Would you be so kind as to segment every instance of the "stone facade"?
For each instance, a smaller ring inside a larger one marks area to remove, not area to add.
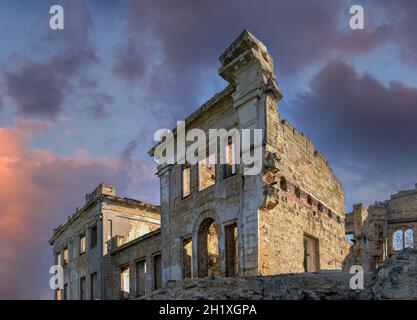
[[[414,189],[399,192],[391,196],[391,198],[383,202],[376,202],[367,209],[361,204],[355,205],[353,212],[346,215],[346,234],[353,236],[354,243],[351,248],[350,252],[344,263],[345,269],[354,264],[360,265],[366,270],[372,271],[389,261],[405,248],[417,248],[417,184]]]
[[[389,299],[400,300],[417,300],[417,249],[406,249],[397,254],[391,263],[386,265],[371,273],[364,273],[364,288],[360,290],[352,290],[349,285],[352,276],[349,272],[331,271],[322,271],[311,273],[284,274],[269,276],[253,276],[228,278],[202,279],[187,279],[174,283],[170,283],[164,288],[155,291],[140,299],[157,300],[243,300],[356,300],[385,300]]]
[[[228,132],[250,129],[262,132],[261,144],[252,143],[236,151],[235,144],[240,142],[227,138],[225,147],[228,160],[224,163],[208,164],[201,161],[195,164],[160,164],[156,170],[160,180],[160,207],[135,200],[117,197],[113,186],[102,184],[93,192],[87,195],[85,206],[70,217],[67,223],[58,227],[50,241],[54,249],[55,261],[64,266],[65,289],[57,292],[58,298],[85,299],[95,298],[106,299],[132,298],[142,296],[170,282],[188,278],[266,276],[290,273],[332,272],[355,265],[362,265],[366,272],[370,272],[387,261],[403,248],[416,246],[417,208],[417,190],[402,191],[382,203],[377,203],[367,209],[361,204],[355,206],[353,212],[345,216],[345,199],[343,187],[326,160],[316,149],[312,141],[279,116],[279,102],[282,96],[276,81],[272,59],[265,46],[248,31],[244,31],[220,57],[221,66],[218,73],[229,83],[225,89],[216,95],[185,119],[185,133],[174,131],[172,137],[174,144],[192,129],[201,129],[208,137],[211,129],[224,129]],[[253,167],[249,166],[242,159],[255,154]],[[292,278],[302,282],[306,279],[316,279],[311,275]],[[345,234],[353,236],[354,244],[350,246]],[[153,157],[162,142],[149,151]],[[240,159],[240,164],[229,162],[231,158]],[[203,158],[212,159],[209,151]],[[208,140],[208,150],[213,142]]]
[[[109,279],[113,279],[113,262],[108,251],[108,247],[115,243],[120,246],[129,241],[160,228],[159,207],[136,200],[118,197],[113,186],[106,184],[101,184],[91,193],[86,195],[86,204],[69,217],[67,222],[55,229],[54,233],[49,242],[53,249],[55,263],[64,267],[64,288],[54,293],[57,299],[102,299],[113,297],[112,289],[107,293]]]
[[[156,278],[161,277],[160,266],[155,262],[157,257],[161,254],[160,228],[113,249],[110,254],[111,268],[111,273],[107,279],[106,287],[108,288],[107,299],[121,299],[120,280],[120,274],[122,269],[128,267],[129,273],[129,280],[125,298],[128,299],[141,296],[159,288],[162,283]]]
[[[344,191],[340,182],[334,175],[326,160],[315,148],[312,141],[279,117],[278,106],[281,94],[276,82],[272,60],[265,46],[246,30],[220,57],[220,75],[229,82],[228,86],[185,120],[186,131],[196,128],[202,129],[208,135],[210,129],[261,129],[263,134],[261,172],[254,175],[244,175],[243,165],[237,166],[236,174],[225,176],[225,165],[216,164],[214,182],[202,191],[199,187],[199,181],[205,178],[197,164],[190,167],[190,194],[184,197],[182,193],[183,180],[182,175],[183,166],[179,164],[158,166],[161,188],[161,229],[163,282],[190,276],[207,276],[207,265],[215,265],[214,274],[222,276],[229,275],[268,275],[280,273],[314,271],[321,269],[340,269],[349,248],[344,232]],[[216,224],[217,250],[210,249],[210,244],[207,223]],[[185,246],[192,247],[192,256],[184,255]],[[233,261],[238,261],[236,273],[230,272]],[[227,236],[236,233],[236,244]],[[228,231],[231,225],[235,226],[234,231]],[[252,150],[241,150],[242,155]],[[154,156],[155,146],[149,153]],[[189,264],[185,263],[185,259],[191,260]]]

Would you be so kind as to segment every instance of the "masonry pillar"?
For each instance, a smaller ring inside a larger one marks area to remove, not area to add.
[[[260,274],[259,249],[259,220],[260,208],[263,202],[263,185],[262,176],[264,152],[264,146],[266,134],[266,113],[267,97],[271,92],[278,100],[281,96],[276,84],[273,62],[265,46],[249,32],[245,30],[220,57],[221,67],[218,73],[235,88],[233,95],[233,107],[237,110],[239,122],[238,126],[242,136],[243,129],[251,133],[251,141],[242,141],[241,148],[241,157],[240,174],[242,178],[242,185],[240,195],[240,214],[238,218],[238,242],[242,246],[238,247],[239,262],[239,272],[244,275]],[[246,155],[255,155],[260,154],[259,159],[255,157],[252,169],[246,170],[243,161]],[[260,143],[256,144],[253,137],[255,128],[261,130],[262,135]]]

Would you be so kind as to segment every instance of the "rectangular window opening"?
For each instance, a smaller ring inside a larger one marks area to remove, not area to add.
[[[145,294],[146,292],[146,260],[141,260],[136,262],[136,268],[135,266],[136,272],[136,296],[141,296]]]
[[[63,295],[63,300],[69,300],[68,284],[66,284],[68,283],[64,284]]]
[[[190,238],[185,238],[187,239],[183,239],[183,278],[192,278],[192,239]]]
[[[236,172],[236,159],[235,148],[235,144],[233,141],[232,137],[228,137],[228,144],[227,144],[225,152],[226,156],[226,164],[224,164],[224,177],[226,178],[231,176],[235,174]]]
[[[154,290],[155,290],[162,287],[162,272],[161,259],[161,255],[159,254],[157,255],[155,255],[153,259],[153,286]]]
[[[229,277],[233,276],[237,276],[238,272],[238,247],[237,242],[238,244],[237,233],[237,223],[233,223],[225,226],[225,236],[226,258],[226,276]]]
[[[215,167],[216,157],[214,153],[213,153],[198,162],[198,190],[201,191],[215,184],[215,178],[216,180],[215,171]]]
[[[130,270],[129,266],[125,266],[121,268],[120,277],[120,296],[122,300],[125,300],[129,298],[130,286]]]
[[[90,248],[92,248],[96,247],[97,243],[97,225],[94,225],[94,226],[90,228]]]
[[[97,277],[97,273],[92,273],[90,276],[90,296],[91,300],[98,300],[98,288]]]
[[[86,237],[85,233],[84,233],[80,235],[80,255],[84,254],[86,251]]]
[[[69,256],[68,250],[68,247],[65,247],[63,251],[63,263],[65,266],[68,262]]]
[[[184,165],[182,169],[182,197],[184,198],[190,195],[191,193],[191,167],[188,165]]]
[[[85,277],[81,277],[80,280],[80,300],[86,300],[86,279]]]

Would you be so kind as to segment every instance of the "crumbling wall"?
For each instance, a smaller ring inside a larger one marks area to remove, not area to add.
[[[178,282],[172,282],[162,289],[155,291],[141,299],[160,300],[160,299],[169,300],[181,299],[190,300],[208,300],[212,299],[221,300],[306,300],[383,300],[388,299],[417,300],[417,279],[416,275],[417,265],[417,250],[407,249],[400,254],[389,264],[383,266],[373,273],[364,272],[364,289],[351,289],[350,284],[353,275],[347,272],[333,271],[313,273],[291,274],[285,274],[270,276],[256,276],[232,278],[220,278],[188,279]]]
[[[261,274],[271,274],[293,272],[304,272],[305,249],[303,244],[305,237],[312,237],[318,241],[319,269],[340,269],[344,258],[347,254],[349,246],[345,237],[344,220],[344,191],[340,182],[334,175],[326,160],[315,149],[311,141],[301,133],[292,128],[287,122],[281,121],[277,109],[277,100],[270,95],[266,98],[267,108],[267,133],[265,151],[265,162],[263,179],[264,185],[265,202],[260,212],[260,250]]]
[[[107,197],[103,199],[102,207],[103,223],[103,238],[104,256],[107,252],[107,242],[116,235],[120,237],[122,243],[128,242],[145,234],[160,228],[160,219],[159,208],[151,205],[145,205],[138,201],[114,197]]]
[[[74,300],[80,299],[80,292],[81,278],[84,285],[85,292],[84,298],[91,299],[91,285],[93,281],[97,289],[96,298],[102,299],[106,296],[106,292],[108,277],[108,271],[111,266],[111,262],[107,257],[108,241],[114,236],[118,236],[118,246],[130,239],[135,238],[159,228],[160,224],[159,208],[154,205],[116,196],[116,188],[108,184],[101,183],[93,192],[86,194],[84,206],[69,217],[67,222],[56,229],[49,242],[53,247],[55,258],[59,253],[62,257],[63,250],[67,247],[69,255],[68,263],[64,264],[64,283],[67,289],[66,298]],[[80,254],[80,235],[85,235],[85,252]],[[92,245],[92,230],[96,230],[95,236],[96,242]]]
[[[55,258],[54,264],[59,264],[63,266],[64,274],[64,284],[67,292],[61,295],[62,299],[69,299],[76,300],[80,299],[80,282],[83,277],[85,280],[85,298],[90,299],[91,274],[96,273],[98,282],[102,279],[101,267],[102,249],[100,243],[100,234],[102,226],[99,214],[101,206],[99,202],[95,201],[91,201],[89,206],[77,211],[74,215],[69,217],[69,221],[59,229],[56,232],[50,242],[52,244]],[[90,227],[97,226],[98,239],[97,246],[91,247],[90,243]],[[64,248],[68,248],[68,262],[64,264],[62,260],[60,262],[56,261],[56,257],[58,252],[62,258]],[[86,238],[86,247],[85,253],[80,254],[80,236],[84,234]],[[99,285],[98,290],[98,296],[102,297],[102,291]]]
[[[406,242],[405,233],[403,233],[404,238],[402,242],[404,248],[408,246],[417,247],[417,239],[416,235],[417,227],[417,188],[410,190],[401,191],[391,196],[391,199],[383,202],[376,202],[368,208],[366,217],[361,228],[358,218],[359,207],[355,206],[353,212],[346,221],[346,234],[354,233],[355,237],[355,244],[352,246],[351,251],[345,262],[346,266],[363,263],[367,268],[367,265],[361,257],[369,255],[369,260],[370,270],[374,270],[396,256],[398,252],[395,250],[394,241],[395,243],[394,234],[397,230],[404,232],[410,232],[413,238]],[[362,211],[365,210],[361,204]]]
[[[391,196],[390,200],[385,201],[384,204],[386,216],[386,231],[387,253],[388,257],[392,257],[395,253],[393,234],[397,230],[401,230],[404,232],[407,230],[413,230],[413,237],[412,242],[415,249],[417,246],[417,184],[414,189],[401,191]]]
[[[212,218],[218,226],[218,257],[220,268],[220,274],[224,275],[225,269],[224,225],[232,221],[237,222],[240,230],[247,229],[239,232],[240,242],[239,254],[241,254],[239,262],[241,269],[245,270],[245,265],[242,248],[245,237],[251,237],[257,230],[255,223],[247,223],[244,227],[240,220],[242,178],[236,174],[224,180],[223,173],[223,168],[221,164],[216,165],[215,183],[199,191],[199,175],[198,166],[193,164],[190,168],[191,180],[191,194],[183,198],[182,191],[182,164],[178,164],[163,168],[158,168],[161,179],[161,232],[162,244],[162,265],[164,282],[175,279],[180,279],[189,275],[188,271],[184,273],[184,259],[189,257],[184,257],[184,239],[191,239],[192,254],[191,259],[192,275],[198,276],[198,245],[199,241],[198,230],[205,218]],[[223,128],[229,130],[237,125],[238,121],[237,115],[231,104],[231,91],[229,87],[222,96],[218,96],[193,115],[191,119],[186,120],[187,130],[194,128],[200,128],[208,134],[208,129]],[[258,246],[255,241],[252,246]]]
[[[353,243],[350,248],[348,255],[343,262],[343,269],[348,271],[354,265],[362,267],[365,272],[369,272],[375,270],[375,262],[371,252],[372,248],[372,241],[374,233],[369,223],[368,213],[363,204],[356,204],[353,211],[350,215],[352,216],[351,222],[353,226],[353,237],[352,241]]]
[[[349,246],[344,236],[344,227],[341,221],[325,212],[320,212],[315,208],[307,204],[305,198],[297,198],[294,194],[294,189],[290,186],[288,191],[279,191],[280,199],[275,208],[261,210],[260,217],[261,274],[268,275],[280,273],[301,272],[305,272],[304,263],[305,255],[303,243],[305,236],[317,239],[319,255],[319,269],[341,269],[343,260],[347,254]]]
[[[238,274],[259,274],[259,207],[262,201],[262,182],[260,173],[243,176],[242,166],[238,167],[237,174],[227,177],[223,177],[223,165],[216,165],[216,183],[198,192],[198,173],[197,166],[191,166],[191,194],[183,199],[181,195],[181,165],[163,166],[158,167],[161,183],[162,254],[164,281],[179,279],[184,276],[182,270],[182,261],[183,243],[177,239],[192,238],[193,256],[193,274],[197,274],[199,250],[199,241],[197,231],[204,218],[210,217],[215,220],[218,226],[220,271],[221,276],[226,273],[226,252],[230,252],[225,247],[225,228],[227,224],[236,223],[238,242]],[[274,79],[272,59],[267,52],[265,46],[245,30],[238,38],[222,55],[220,59],[222,65],[219,72],[231,85],[210,100],[186,119],[186,129],[199,128],[208,134],[210,129],[238,129],[242,134],[242,129],[261,129],[265,134],[265,92],[269,91],[279,95]],[[250,151],[248,146],[242,153]],[[263,159],[256,159],[261,164]]]
[[[154,257],[161,253],[161,245],[160,230],[158,229],[141,237],[122,245],[121,246],[110,251],[106,259],[108,266],[108,271],[106,277],[106,299],[121,299],[120,284],[120,276],[122,267],[129,266],[129,298],[133,298],[141,295],[143,293],[137,291],[137,281],[139,281],[138,273],[144,265],[139,265],[140,262],[145,261],[145,274],[144,285],[145,283],[144,293],[146,294],[152,291],[154,287],[154,281],[155,277],[154,272]]]

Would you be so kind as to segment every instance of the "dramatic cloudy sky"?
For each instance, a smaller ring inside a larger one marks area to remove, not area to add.
[[[157,203],[159,196],[154,162],[146,155],[156,129],[173,126],[227,84],[218,75],[218,56],[246,27],[267,45],[274,59],[279,84],[284,94],[280,107],[282,115],[313,139],[318,149],[326,156],[345,186],[347,210],[356,202],[370,203],[385,199],[398,190],[412,188],[417,181],[417,36],[417,1],[354,1],[365,8],[365,29],[352,31],[348,26],[350,1],[321,0],[255,1],[240,0],[174,1],[31,1],[1,1],[0,13],[0,298],[50,298],[48,271],[52,261],[52,252],[47,243],[53,229],[82,204],[84,195],[102,181],[116,185],[119,194]],[[49,6],[61,3],[65,10],[65,29],[60,31],[49,30]]]

